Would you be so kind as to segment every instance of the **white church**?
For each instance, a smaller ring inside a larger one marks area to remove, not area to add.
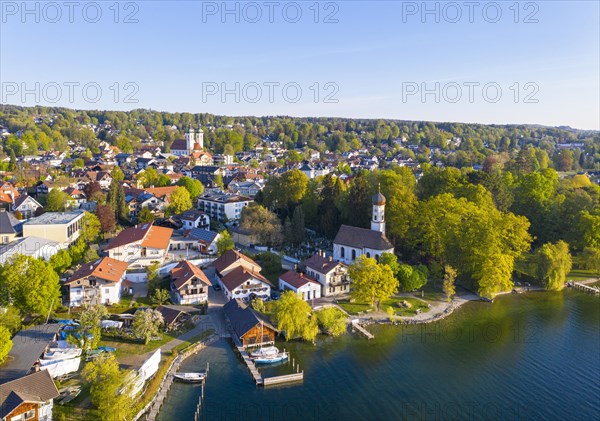
[[[380,191],[372,199],[373,208],[372,212],[371,229],[368,229],[345,225],[341,226],[334,240],[333,247],[333,256],[334,260],[349,264],[353,263],[356,258],[364,254],[368,257],[379,259],[382,253],[394,253],[394,247],[385,235],[385,208],[386,200]]]
[[[171,146],[170,150],[173,155],[182,156],[187,156],[197,151],[202,151],[204,147],[204,133],[201,128],[196,131],[190,127],[186,133],[184,139],[176,139]]]

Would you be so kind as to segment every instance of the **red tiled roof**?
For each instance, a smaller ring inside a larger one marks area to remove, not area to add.
[[[171,279],[174,283],[176,288],[179,289],[188,283],[192,279],[196,277],[200,280],[206,284],[210,286],[211,283],[206,276],[202,270],[188,261],[182,261],[176,266],[171,270]]]
[[[232,291],[236,288],[243,284],[247,281],[254,279],[261,281],[269,285],[271,285],[270,281],[259,273],[257,272],[252,272],[241,266],[240,266],[230,272],[221,279],[222,282],[229,291]]]
[[[322,256],[318,253],[305,260],[303,263],[304,266],[309,267],[321,273],[326,274],[330,272],[334,269],[339,265],[344,265],[341,263],[333,260],[329,257]]]
[[[140,241],[142,241],[152,226],[152,223],[148,223],[140,225],[134,227],[128,228],[122,231],[113,239],[109,243],[105,248],[105,250],[109,250]]]
[[[305,274],[296,272],[296,271],[291,270],[278,277],[282,280],[295,288],[299,288],[309,283],[320,285],[317,281],[306,275]]]
[[[173,231],[173,229],[164,227],[152,226],[140,244],[144,247],[148,247],[158,249],[168,249],[170,241]]]
[[[247,264],[254,265],[259,268],[257,272],[260,272],[261,268],[255,261],[241,253],[235,250],[229,250],[224,253],[217,259],[212,264],[218,272],[221,272],[229,267],[241,259]],[[245,263],[240,262],[241,265]]]
[[[94,262],[85,263],[70,277],[66,284],[70,284],[74,282],[91,276],[111,282],[118,282],[124,275],[129,265],[128,263],[113,259],[109,257],[105,257]]]

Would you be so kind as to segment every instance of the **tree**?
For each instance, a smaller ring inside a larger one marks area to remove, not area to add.
[[[148,207],[143,207],[140,211],[138,215],[138,222],[141,224],[145,223],[154,222],[155,220],[155,216],[150,210]]]
[[[427,282],[427,278],[425,274],[420,270],[414,267],[407,264],[400,264],[398,270],[398,278],[403,291],[410,292],[422,288]]]
[[[220,257],[225,251],[233,249],[235,245],[233,240],[230,234],[227,230],[225,230],[220,233],[219,239],[217,241],[217,253]]]
[[[216,174],[214,177],[214,184],[220,188],[223,189],[224,187],[224,183],[223,178],[221,174]]]
[[[180,186],[175,189],[171,195],[170,199],[170,203],[169,210],[172,214],[179,214],[192,208],[192,203],[189,191],[184,187]]]
[[[198,196],[199,196],[203,193],[204,189],[203,185],[199,180],[195,179],[186,176],[182,176],[177,183],[178,187],[179,186],[185,187],[188,191],[192,200],[196,200]]]
[[[0,364],[2,364],[6,358],[12,347],[11,332],[4,326],[0,325]]]
[[[303,300],[293,291],[286,291],[281,295],[280,299],[275,302],[274,311],[274,316],[277,321],[278,329],[285,332],[287,340],[298,337],[308,341],[314,342],[318,333],[318,327],[317,318],[311,315],[311,308],[309,304]]]
[[[455,269],[448,265],[446,265],[444,269],[443,286],[443,290],[446,295],[448,303],[451,301],[456,292],[455,281],[457,274]]]
[[[600,248],[585,247],[581,256],[583,262],[586,269],[590,270],[600,276]]]
[[[74,159],[73,162],[72,167],[74,168],[81,169],[83,168],[85,164],[84,165],[84,160],[80,158],[76,158],[78,159]]]
[[[78,345],[83,349],[95,349],[100,341],[101,337],[100,321],[108,315],[108,311],[105,306],[99,304],[94,305],[83,305],[79,318],[80,328],[79,326],[80,339]]]
[[[162,305],[170,300],[170,295],[167,289],[156,289],[153,294],[152,297],[152,302],[157,305]]]
[[[109,191],[107,197],[107,203],[111,208],[115,215],[115,219],[127,220],[129,215],[129,210],[126,202],[124,190],[122,184],[117,181],[118,180],[113,179],[109,187]]]
[[[93,182],[86,184],[83,191],[88,201],[94,201],[102,203],[106,200],[106,197],[102,190],[101,186],[98,181],[93,181]]]
[[[87,247],[87,245],[83,240],[82,238],[79,238],[75,244],[71,246],[68,250],[71,257],[72,263],[73,264],[80,262],[83,259],[85,251]]]
[[[257,235],[261,243],[270,246],[279,245],[282,240],[282,226],[277,216],[261,205],[255,204],[243,208],[241,215],[240,227]]]
[[[369,258],[364,255],[360,255],[348,269],[348,274],[352,282],[351,297],[360,302],[366,302],[372,306],[375,305],[378,311],[380,302],[394,294],[398,289],[398,280],[395,278],[391,268],[385,264],[378,264],[374,258]]]
[[[24,314],[45,315],[53,308],[60,304],[60,288],[59,277],[50,264],[42,260],[23,255],[15,255],[11,260],[3,265],[0,270],[0,288],[4,297],[0,297],[4,304],[11,303]]]
[[[46,211],[59,212],[64,212],[68,205],[70,198],[68,194],[61,190],[57,188],[53,188],[48,194],[45,209]]]
[[[122,421],[128,419],[131,413],[132,403],[130,396],[131,390],[131,385],[128,380],[131,377],[127,373],[119,368],[119,364],[114,355],[105,353],[86,364],[82,372],[82,377],[90,386],[90,395],[92,404],[97,408],[100,419]]]
[[[301,206],[297,206],[294,210],[291,222],[291,239],[294,244],[299,244],[303,242],[305,238],[305,226],[304,213]]]
[[[96,215],[100,223],[101,232],[106,233],[111,232],[115,229],[116,225],[115,213],[109,205],[102,205],[98,204],[96,208]]]
[[[9,171],[14,172],[17,168],[17,162],[15,153],[13,149],[11,149],[10,152],[10,159],[8,169]]]
[[[537,263],[537,268],[536,273],[538,281],[547,289],[552,290],[559,290],[563,288],[566,280],[566,276],[570,271],[572,267],[572,260],[567,242],[560,241],[555,244],[547,243],[542,246],[536,253]]]
[[[49,258],[49,263],[58,274],[63,274],[70,266],[71,268],[72,260],[70,253],[67,250],[63,249],[58,252],[54,255]]]
[[[87,244],[94,243],[97,239],[100,233],[101,229],[101,222],[97,216],[89,212],[85,212],[83,219],[82,217],[81,225],[80,236]]]
[[[157,336],[160,332],[160,328],[164,323],[163,317],[161,313],[152,309],[148,309],[144,310],[136,311],[133,321],[133,325],[132,325],[135,336],[144,340],[144,344],[148,344],[152,336]]]
[[[120,183],[123,182],[125,177],[123,172],[120,167],[116,166],[111,170],[111,176],[113,180],[115,180]]]
[[[346,315],[341,311],[337,308],[333,307],[329,307],[324,309],[317,312],[317,319],[319,323],[328,334],[335,337],[340,335],[346,332],[347,328],[346,319]]]
[[[399,269],[400,269],[397,257],[394,253],[387,253],[382,253],[379,260],[379,264],[381,265],[385,265],[389,266],[393,273],[396,278],[398,275]]]

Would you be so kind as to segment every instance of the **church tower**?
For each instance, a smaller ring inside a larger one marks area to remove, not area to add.
[[[379,190],[378,193],[373,196],[372,202],[373,206],[371,226],[371,230],[380,232],[385,234],[385,209],[386,199]]]
[[[186,133],[185,132],[186,147],[188,151],[189,152],[193,151],[195,142],[196,142],[196,134],[195,130],[191,128],[191,125]]]
[[[202,129],[200,127],[196,133],[196,144],[197,144],[199,149],[202,150],[204,147],[204,133]]]

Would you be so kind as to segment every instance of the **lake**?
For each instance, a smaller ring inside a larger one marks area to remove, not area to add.
[[[210,373],[206,385],[201,420],[404,420],[583,420],[600,419],[600,301],[597,297],[570,290],[562,292],[542,292],[498,297],[494,303],[474,302],[466,304],[446,319],[432,324],[407,326],[368,326],[376,338],[370,341],[352,333],[336,339],[323,337],[315,345],[298,342],[278,343],[279,348],[286,348],[304,371],[304,383],[267,388],[257,387],[247,369],[228,340],[224,339],[190,359],[183,366],[183,371],[202,371],[210,361]],[[159,415],[159,420],[192,420],[200,394],[200,386],[175,383]],[[292,372],[291,363],[265,370],[266,376]]]

